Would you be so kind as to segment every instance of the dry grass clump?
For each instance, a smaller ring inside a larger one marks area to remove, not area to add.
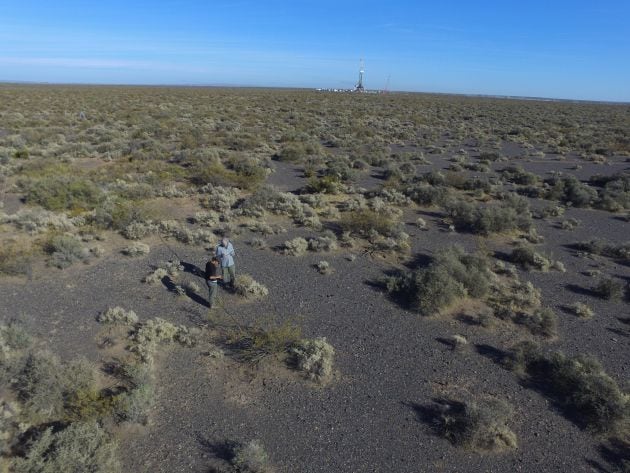
[[[131,310],[128,311],[122,308],[117,306],[109,309],[103,313],[99,314],[97,318],[98,322],[108,324],[132,325],[137,323],[139,319],[135,312]]]
[[[492,275],[487,259],[483,256],[465,253],[461,248],[452,247],[439,252],[428,267],[419,269],[399,276],[391,277],[386,281],[388,292],[405,304],[422,315],[431,315],[445,308],[457,300],[467,296],[475,298],[482,298],[489,292]]]
[[[457,334],[447,337],[446,341],[451,347],[455,351],[460,351],[464,349],[464,348],[468,346],[468,341],[465,336]]]
[[[265,297],[268,295],[269,291],[267,287],[256,281],[248,274],[239,274],[236,278],[234,287],[237,294],[248,299],[255,299]]]
[[[144,256],[150,253],[150,249],[149,245],[141,242],[135,242],[130,245],[123,248],[122,253],[127,256],[135,257]]]
[[[547,354],[543,353],[540,347],[529,342],[525,342],[514,347],[506,361],[510,367],[534,387],[553,399],[565,410],[566,414],[579,424],[596,432],[617,433],[621,430],[628,428],[630,417],[630,396],[622,391],[618,384],[605,372],[602,366],[595,358],[582,355],[570,357],[558,352]]]
[[[232,332],[228,332],[226,338],[227,345],[233,350],[236,357],[241,360],[250,363],[256,363],[268,356],[279,356],[287,353],[290,349],[301,337],[302,331],[301,326],[290,320],[279,323],[272,321],[263,327],[264,320],[259,322],[254,327],[240,328]]]
[[[296,367],[311,379],[322,382],[327,380],[331,377],[334,357],[334,348],[327,342],[325,338],[317,338],[315,339],[302,339],[294,343],[290,350],[291,355],[293,356]]]
[[[589,318],[593,317],[594,313],[592,309],[586,304],[582,302],[576,302],[570,306],[569,305],[569,310],[577,316],[583,318]]]
[[[160,282],[169,274],[167,269],[163,268],[158,268],[148,275],[144,277],[143,282],[151,284],[156,284]]]
[[[22,243],[8,241],[10,242],[3,242],[0,248],[0,274],[12,276],[25,275],[29,274],[31,270],[31,266],[34,256],[34,250],[27,245]]]
[[[453,444],[470,450],[484,452],[497,452],[517,448],[517,435],[508,427],[513,415],[513,409],[507,402],[493,398],[488,399],[450,400],[439,400],[436,406],[431,407],[430,419],[438,433]]]

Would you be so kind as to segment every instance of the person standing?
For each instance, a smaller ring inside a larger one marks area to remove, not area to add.
[[[216,301],[218,290],[218,282],[222,277],[221,273],[220,262],[217,256],[213,257],[206,263],[205,274],[206,283],[208,287],[209,291],[209,308],[212,309]]]
[[[216,249],[216,257],[220,260],[223,278],[223,283],[229,285],[231,289],[234,289],[235,277],[235,265],[234,260],[235,252],[232,244],[227,237],[224,237]]]

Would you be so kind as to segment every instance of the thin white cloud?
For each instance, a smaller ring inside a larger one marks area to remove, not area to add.
[[[144,61],[91,58],[71,58],[49,57],[0,57],[0,64],[13,65],[23,65],[46,66],[57,67],[80,68],[142,68],[151,67],[152,63]]]

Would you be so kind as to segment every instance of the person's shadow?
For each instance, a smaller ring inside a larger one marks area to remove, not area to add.
[[[180,265],[184,268],[183,271],[203,279],[203,287],[206,288],[205,275],[205,271],[193,264],[184,261],[180,261]],[[186,296],[195,302],[205,307],[209,307],[210,305],[208,300],[196,292],[185,286]],[[176,293],[177,291],[177,287],[173,281],[169,276],[165,276],[162,280],[163,285],[171,292]]]
[[[181,266],[184,268],[183,271],[194,275],[203,278],[205,278],[205,273],[202,269],[195,265],[184,261],[180,261]]]

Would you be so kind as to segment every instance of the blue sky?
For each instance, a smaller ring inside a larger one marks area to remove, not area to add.
[[[240,85],[306,87],[352,87],[357,78],[360,57],[365,59],[365,83],[368,88],[383,89],[389,75],[391,90],[533,96],[598,100],[630,101],[630,1],[448,1],[290,1],[266,0],[99,1],[0,1],[0,80],[95,83]]]

